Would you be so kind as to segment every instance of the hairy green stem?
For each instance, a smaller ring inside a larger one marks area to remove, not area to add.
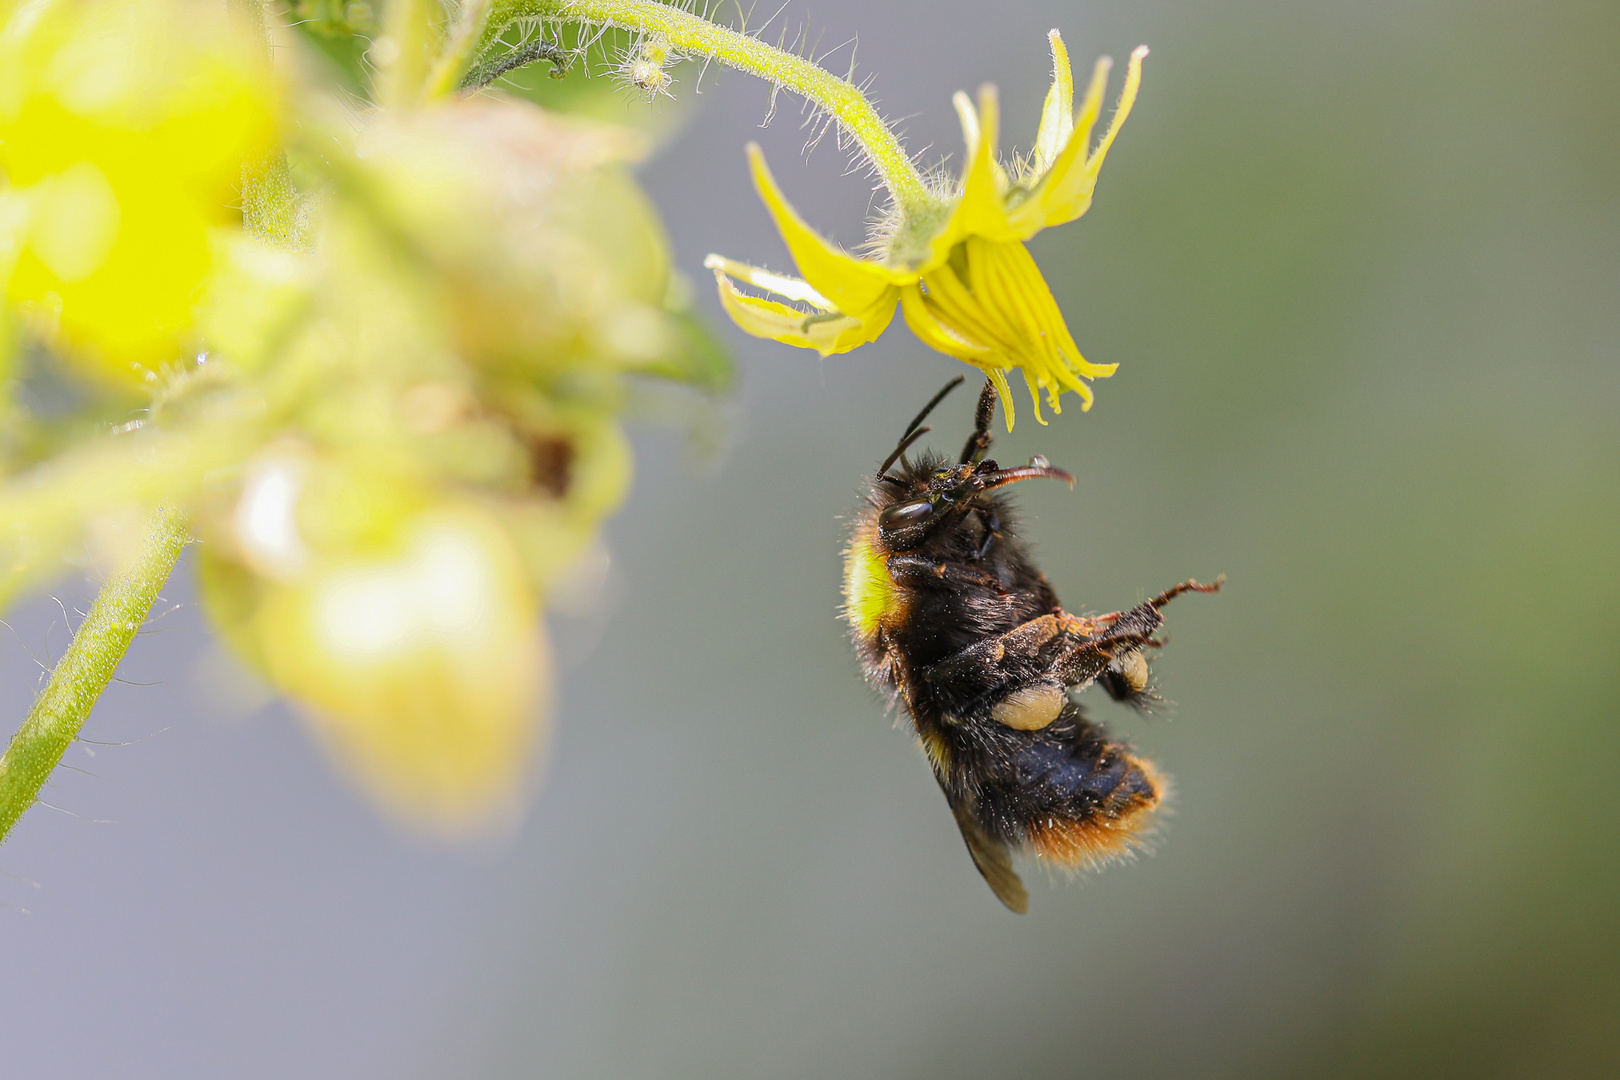
[[[119,664],[181,554],[188,535],[184,517],[170,509],[155,510],[140,549],[105,582],[97,598],[0,761],[0,843],[23,814],[34,804],[42,787],[79,731]]]
[[[116,670],[178,560],[189,535],[185,515],[169,507],[154,510],[139,546],[105,583],[0,761],[0,844],[36,800],[41,789],[74,739]],[[244,225],[249,231],[274,243],[297,244],[296,199],[283,153],[277,148],[243,164],[242,197]],[[270,46],[262,0],[234,0],[258,26],[268,52]]]
[[[860,89],[850,81],[835,76],[805,58],[784,51],[745,34],[716,25],[696,15],[653,0],[496,0],[484,36],[486,45],[515,19],[527,17],[607,25],[663,35],[673,51],[704,56],[759,76],[808,99],[836,119],[862,147],[901,208],[924,207],[936,201],[908,155]]]
[[[423,96],[428,99],[440,97],[455,89],[471,63],[475,49],[487,23],[493,0],[463,0],[447,35],[443,48],[430,70]]]
[[[259,157],[244,161],[241,174],[241,204],[244,226],[252,233],[287,246],[295,246],[298,241],[297,203],[287,160],[281,148],[277,146],[268,149]],[[274,58],[263,0],[232,0],[234,4],[256,30],[268,58]]]

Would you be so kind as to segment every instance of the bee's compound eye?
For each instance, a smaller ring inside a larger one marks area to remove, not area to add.
[[[917,524],[927,519],[933,513],[934,505],[926,499],[911,502],[894,504],[884,509],[879,516],[879,526],[884,530],[894,530]]]

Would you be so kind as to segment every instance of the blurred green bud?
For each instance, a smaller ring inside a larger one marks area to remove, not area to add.
[[[256,371],[274,358],[278,348],[296,328],[312,302],[310,272],[307,256],[235,230],[217,229],[210,236],[212,272],[205,281],[196,315],[198,332],[207,345],[245,373]]]
[[[298,703],[341,764],[390,812],[438,831],[461,831],[513,808],[536,755],[549,670],[540,609],[601,563],[600,525],[628,494],[633,458],[620,424],[629,378],[645,375],[719,388],[728,372],[724,358],[685,309],[690,290],[672,278],[668,245],[656,213],[628,170],[646,143],[638,134],[488,95],[424,101],[396,64],[360,114],[295,57],[284,85],[289,145],[267,155],[255,139],[270,129],[264,100],[243,89],[269,85],[259,60],[236,61],[236,45],[207,47],[180,33],[195,86],[214,95],[209,120],[156,139],[164,153],[147,161],[151,228],[131,242],[144,278],[109,278],[132,311],[177,313],[146,323],[66,289],[64,281],[113,273],[132,211],[131,138],[79,124],[49,169],[19,151],[46,138],[12,89],[33,82],[0,70],[0,123],[35,123],[33,141],[0,147],[13,186],[0,189],[0,274],[11,266],[12,306],[55,313],[58,343],[104,382],[145,387],[152,407],[114,426],[99,417],[0,490],[0,589],[30,587],[84,551],[117,551],[155,505],[184,511],[197,538],[204,604],[222,635],[276,690]],[[257,222],[290,223],[279,246],[206,207],[230,204],[240,175]],[[167,82],[147,68],[169,62],[146,28],[129,38],[141,55],[122,61],[160,90]],[[430,39],[436,4],[403,5],[388,30]],[[303,5],[339,41],[355,5]],[[216,138],[191,159],[195,177],[174,163],[187,138]],[[127,401],[108,393],[88,407],[127,418]],[[168,105],[140,114],[149,127],[170,123]],[[72,339],[77,310],[99,338]],[[139,349],[110,344],[132,325]],[[105,15],[113,6],[88,3],[63,8]],[[51,42],[78,42],[65,23]],[[0,35],[0,51],[29,35]]]
[[[455,348],[470,361],[491,371],[527,379],[555,377],[573,367],[637,368],[651,365],[684,345],[682,334],[665,312],[670,270],[667,243],[656,214],[624,166],[641,155],[644,141],[627,130],[553,115],[526,103],[481,96],[378,119],[357,142],[353,193],[368,204],[413,253],[442,277]]]

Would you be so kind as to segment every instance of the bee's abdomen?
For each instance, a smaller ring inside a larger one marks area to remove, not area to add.
[[[1126,745],[1110,741],[1101,729],[1085,720],[1078,707],[1071,704],[1053,725],[1029,737],[998,762],[988,764],[977,789],[978,815],[1004,843],[1028,848],[1038,857],[1067,870],[1089,868],[1129,855],[1144,847],[1167,784],[1150,762],[1136,756]]]

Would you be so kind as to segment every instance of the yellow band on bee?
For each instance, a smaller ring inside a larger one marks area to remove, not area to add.
[[[870,532],[864,531],[853,537],[846,554],[844,589],[845,608],[848,619],[860,637],[870,639],[876,635],[884,617],[896,606],[896,591],[887,569],[885,557],[874,547]]]

